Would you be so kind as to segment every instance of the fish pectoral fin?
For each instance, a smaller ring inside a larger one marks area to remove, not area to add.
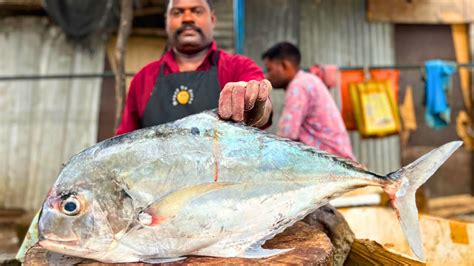
[[[254,259],[265,258],[273,256],[282,254],[292,250],[294,249],[265,249],[261,247],[252,247],[248,249],[247,249],[244,254],[243,254],[236,257],[243,258]]]
[[[39,239],[38,226],[39,217],[41,212],[41,210],[37,212],[31,223],[27,232],[27,234],[22,243],[21,246],[16,255],[16,259],[21,262],[23,263],[26,256],[27,251],[31,248],[36,244],[37,244]]]
[[[203,195],[212,191],[220,190],[226,188],[230,186],[237,185],[237,183],[225,182],[221,182],[217,183],[209,183],[196,185],[184,188],[174,192],[162,198],[158,201],[152,204],[147,208],[138,216],[142,217],[141,221],[143,225],[151,226],[156,225],[167,219],[169,217],[176,215],[187,203],[195,198]]]
[[[184,260],[188,257],[176,257],[174,258],[151,258],[141,259],[141,262],[152,264],[168,263],[173,262]]]

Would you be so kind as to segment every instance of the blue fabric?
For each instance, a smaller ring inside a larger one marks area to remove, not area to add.
[[[429,127],[438,129],[447,126],[450,122],[451,110],[448,103],[447,96],[451,81],[452,76],[456,70],[456,66],[454,63],[440,60],[432,60],[425,62],[426,80],[425,102],[426,106],[425,115],[425,122]]]

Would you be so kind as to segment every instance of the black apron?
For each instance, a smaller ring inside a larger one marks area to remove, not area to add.
[[[206,110],[217,108],[220,91],[217,68],[219,52],[214,52],[213,56],[208,57],[211,62],[210,70],[204,71],[178,72],[164,75],[164,64],[160,67],[160,71],[149,99],[144,111],[141,121],[141,127],[148,127],[166,123]]]

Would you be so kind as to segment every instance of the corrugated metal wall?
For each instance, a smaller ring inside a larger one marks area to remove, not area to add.
[[[320,1],[308,0],[301,0],[301,14],[300,29],[302,33],[299,44],[303,52],[306,52],[302,64],[308,66],[314,62],[327,63],[334,63],[342,65],[359,65],[382,64],[394,64],[393,28],[392,24],[382,23],[368,23],[366,19],[365,4],[365,0],[324,0]]]
[[[101,83],[101,79],[63,79],[58,80],[24,81],[0,81],[0,208],[24,208],[28,210],[37,210],[56,177],[62,163],[68,160],[68,158],[96,141],[98,112]],[[8,18],[0,20],[0,75],[57,74],[88,73],[99,73],[103,71],[104,55],[104,45],[98,46],[94,53],[83,51],[68,44],[59,28],[49,24],[48,20],[43,18]]]
[[[286,40],[294,43],[298,43],[299,29],[299,1],[283,0],[245,0],[245,43],[244,52],[262,66],[261,54],[278,41]]]
[[[301,0],[300,40],[299,44],[304,55],[302,65],[307,66],[315,62],[322,63],[333,63],[341,65],[389,65],[395,63],[393,33],[393,25],[385,23],[368,23],[366,19],[366,9],[365,0],[324,0],[320,1],[308,0]],[[354,152],[359,161],[364,164],[370,169],[379,173],[384,174],[394,170],[400,167],[400,149],[398,136],[387,137],[378,139],[362,140],[357,133],[350,133]]]
[[[269,47],[279,41],[290,41],[299,45],[303,56],[302,66],[306,67],[314,63],[330,63],[344,65],[394,64],[393,25],[384,23],[367,23],[365,0],[301,0],[297,1],[285,0],[246,0],[246,53],[260,63],[260,54]],[[355,155],[359,161],[373,171],[384,174],[394,170],[400,167],[400,149],[398,136],[387,137],[378,139],[362,140],[357,133],[351,133],[351,139]],[[277,90],[273,95],[277,114],[274,119],[278,119],[278,113],[281,109],[283,92]]]
[[[293,43],[298,43],[299,36],[300,32],[299,27],[299,1],[283,0],[245,0],[245,42],[244,53],[254,59],[259,65],[263,66],[261,55],[264,51],[279,41],[289,41]],[[272,133],[276,133],[279,120],[284,100],[284,94],[283,90],[273,90],[271,94],[273,106],[273,125],[267,130]]]
[[[217,43],[219,47],[227,51],[232,52],[234,51],[234,42],[233,19],[233,0],[219,0],[213,2],[215,11],[217,18],[217,23],[214,34]]]

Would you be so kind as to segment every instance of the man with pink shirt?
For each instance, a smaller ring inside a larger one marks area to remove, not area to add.
[[[300,69],[300,64],[301,56],[297,47],[290,43],[284,42],[275,45],[268,50],[262,55],[267,71],[267,78],[275,88],[285,88],[285,94],[284,108],[279,123],[277,135],[299,141],[320,150],[343,157],[351,159],[355,159],[352,150],[349,138],[339,111],[325,84],[316,76]]]

